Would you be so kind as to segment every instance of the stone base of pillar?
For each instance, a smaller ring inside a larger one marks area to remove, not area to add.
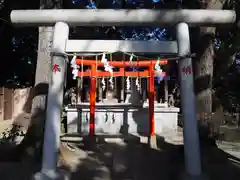
[[[154,149],[158,149],[157,140],[157,138],[155,134],[154,136],[150,136],[148,139],[148,143],[150,147],[150,148]]]
[[[206,174],[202,174],[198,176],[192,176],[185,172],[181,174],[180,179],[181,180],[209,180],[208,176]]]
[[[62,170],[57,170],[57,172],[53,171],[45,172],[39,172],[34,175],[32,179],[33,180],[70,180],[70,173],[68,171],[61,169]]]
[[[84,145],[84,146],[89,147],[94,147],[99,140],[96,136],[87,136],[83,137],[82,143],[83,141]]]

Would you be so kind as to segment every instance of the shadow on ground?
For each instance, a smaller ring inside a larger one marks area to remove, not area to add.
[[[173,161],[172,155],[178,151],[174,151],[173,149],[165,151],[155,150],[149,148],[148,144],[140,143],[140,140],[136,138],[132,138],[127,141],[116,143],[117,142],[108,143],[104,141],[100,141],[97,145],[91,144],[83,144],[78,146],[78,150],[83,158],[78,158],[78,163],[74,169],[72,175],[71,180],[77,180],[80,176],[82,180],[97,179],[102,179],[106,180],[108,179],[121,180],[134,179],[132,180],[162,179],[172,179],[177,171],[173,171],[177,169],[177,163]]]
[[[68,144],[68,147],[64,142],[65,152],[63,158],[59,163],[59,167],[71,171],[71,180],[77,180],[81,177],[81,180],[143,180],[154,180],[156,179],[171,180],[179,179],[179,175],[184,171],[184,149],[182,145],[175,145],[165,142],[163,138],[159,137],[157,139],[158,149],[151,149],[148,144],[141,143],[139,139],[135,137],[128,139],[128,140],[116,142],[116,141],[107,142],[100,138],[97,143],[87,140],[77,143]],[[240,160],[219,149],[211,140],[210,144],[206,139],[201,144],[202,162],[204,171],[208,176],[210,180],[223,180],[227,179],[236,180],[240,178]],[[0,163],[0,177],[4,180],[28,180],[39,168],[39,166],[27,163],[22,158],[22,161]]]
[[[132,140],[132,139],[120,144],[118,143],[112,143],[101,141],[96,144],[94,143],[86,143],[78,144],[75,153],[79,155],[71,158],[75,161],[75,166],[69,167],[66,167],[72,171],[71,180],[76,180],[80,178],[83,180],[96,180],[94,179],[103,180],[125,180],[129,179],[136,180],[153,180],[157,179],[172,180],[179,179],[179,175],[184,172],[184,149],[182,145],[173,145],[165,142],[163,138],[158,137],[158,149],[152,149],[146,144],[140,143],[138,139]],[[240,175],[240,160],[226,153],[211,143],[204,143],[202,145],[202,158],[203,170],[208,176],[210,180],[218,179],[219,180],[231,179],[232,180],[239,179]]]

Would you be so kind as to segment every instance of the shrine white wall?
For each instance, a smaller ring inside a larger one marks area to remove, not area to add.
[[[139,135],[146,136],[149,134],[148,111],[148,107],[146,106],[144,107],[136,106],[124,103],[124,104],[97,103],[96,107],[95,116],[95,133],[98,134],[110,135],[129,134]],[[77,105],[77,107],[70,107],[66,108],[67,112],[68,133],[79,133],[84,135],[89,133],[89,122],[90,118],[89,113],[89,105],[85,104]],[[173,107],[165,107],[155,104],[155,130],[156,134],[160,135],[164,131],[177,131],[178,116],[179,108]]]

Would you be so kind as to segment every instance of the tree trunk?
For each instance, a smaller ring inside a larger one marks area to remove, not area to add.
[[[53,27],[39,27],[38,55],[36,70],[35,79],[35,85],[30,96],[32,100],[31,122],[28,128],[27,133],[19,146],[18,151],[20,151],[21,156],[26,156],[33,160],[40,159],[41,155],[44,133],[44,124],[46,112],[46,108],[48,89],[49,84],[51,76],[51,58],[50,54],[53,37]],[[50,0],[40,0],[40,9],[47,9],[60,8],[62,3],[61,0],[56,1]]]
[[[197,112],[200,113],[208,113],[212,111],[212,82],[213,70],[214,52],[213,35],[211,35],[215,33],[215,28],[201,28],[199,37],[200,39],[197,44],[199,44],[199,51],[196,52],[197,56],[195,62],[195,88],[197,107]]]
[[[193,33],[195,37],[193,38],[194,44],[193,48],[196,53],[196,58],[194,59],[195,79],[195,88],[196,100],[197,112],[200,116],[202,112],[203,113],[211,113],[212,111],[212,84],[213,70],[213,66],[215,55],[214,44],[214,40],[215,32],[216,28],[212,27],[202,27],[198,28],[197,32]],[[219,0],[211,0],[209,1],[201,1],[199,4],[201,9],[222,9],[224,2]]]

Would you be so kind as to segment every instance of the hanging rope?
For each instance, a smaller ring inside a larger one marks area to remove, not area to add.
[[[66,53],[67,56],[75,56],[73,55],[86,57],[97,56],[95,55],[101,56],[101,55],[103,56],[104,54],[106,55],[114,53],[112,51],[111,53],[86,53],[88,54],[84,53]],[[192,54],[188,54],[184,56],[177,56],[177,55],[174,57],[170,57],[166,59],[170,60],[179,60],[183,58],[189,58],[196,57],[196,54],[194,53]],[[132,53],[122,53],[125,55],[132,56],[133,54],[133,57],[137,57],[141,59],[154,60],[158,59],[160,57],[153,57],[139,56],[135,55]]]
[[[83,65],[84,67],[83,62],[83,57],[82,55],[81,62],[81,91],[83,87],[83,69],[84,71],[83,67],[84,69]]]
[[[111,67],[112,69],[112,73],[110,79],[109,78],[110,87],[113,91],[114,87],[113,80],[113,67]],[[110,60],[112,63],[112,54],[110,54]]]
[[[160,66],[160,62],[159,57],[156,63],[154,68],[156,72],[157,77],[157,81],[159,85],[160,83],[163,79],[163,72]]]
[[[108,66],[109,66],[106,58],[106,54],[104,53],[103,52],[101,61],[104,65],[104,70],[107,71],[109,70]],[[105,79],[103,76],[101,83],[102,85],[102,89],[105,90],[106,86]]]
[[[102,82],[101,80],[102,87],[103,92],[104,91],[106,87],[105,79],[106,78],[102,77]]]
[[[76,64],[76,60],[77,56],[75,55],[74,55],[71,61],[71,67],[73,68],[72,72],[73,76],[73,79],[76,80],[78,76],[78,70],[79,66]]]
[[[97,76],[98,68],[98,56],[96,54],[95,58],[96,62],[95,60],[96,71],[96,75],[95,73],[96,77],[95,76],[96,80],[96,86],[98,89],[99,82],[98,81],[98,77],[97,79],[98,75]]]
[[[130,80],[129,75],[126,80],[126,89],[129,90],[130,90]]]
[[[140,91],[140,83],[139,83],[139,71],[138,71],[138,77],[136,78],[136,82],[135,82],[138,91]],[[137,62],[139,64],[139,59],[137,58]],[[139,68],[136,68],[134,71]],[[137,67],[139,67],[137,66]]]
[[[126,86],[127,90],[130,90],[131,86],[130,81],[130,77],[128,76],[126,80]],[[133,53],[130,57],[129,61],[131,65],[134,63],[133,62]],[[133,67],[132,65],[131,68],[132,70],[133,68]]]
[[[112,75],[113,73],[113,67],[109,65],[108,61],[107,60],[106,55],[107,54],[103,53],[101,61],[104,65],[104,70],[111,73]]]
[[[94,54],[82,55],[82,62],[84,57],[89,56],[96,55],[94,56],[101,55],[102,55],[102,59],[101,61],[104,65],[104,70],[111,73],[111,77],[112,76],[113,76],[113,67],[109,65],[108,61],[106,57],[106,53],[100,53],[98,54]],[[71,61],[71,67],[73,68],[72,72],[74,81],[78,76],[78,70],[79,66],[76,63],[77,53],[73,54],[73,57]],[[160,61],[158,56],[158,59],[155,65],[155,70],[157,73],[158,83],[163,80],[162,70],[160,66]],[[133,54],[126,53],[122,53],[129,56],[130,56],[130,58],[129,60],[132,65],[133,63],[133,59],[135,56],[138,60],[140,57],[143,58],[147,59],[152,60],[150,59],[154,60],[154,59],[146,57],[141,56],[137,56],[132,53]],[[127,88],[130,88],[130,77],[127,77],[126,81],[127,83]],[[105,84],[105,80],[103,77],[102,81],[103,87],[104,89]],[[109,82],[113,84],[113,79],[112,77],[109,80]],[[136,68],[132,66],[131,69],[134,71],[136,71]],[[181,58],[179,57],[175,57],[177,58],[169,58],[176,60]],[[83,71],[83,61],[81,65],[81,70]],[[139,79],[137,79],[136,82],[137,83],[139,84]],[[112,56],[112,54],[108,53],[109,54]],[[139,87],[137,84],[136,85]],[[83,72],[82,73],[83,76]]]
[[[101,61],[104,65],[104,70],[108,72],[110,72],[111,76],[109,80],[111,88],[113,87],[113,67],[109,65],[108,61],[107,60],[106,55],[104,52],[101,60]],[[105,82],[104,83],[105,85]]]

